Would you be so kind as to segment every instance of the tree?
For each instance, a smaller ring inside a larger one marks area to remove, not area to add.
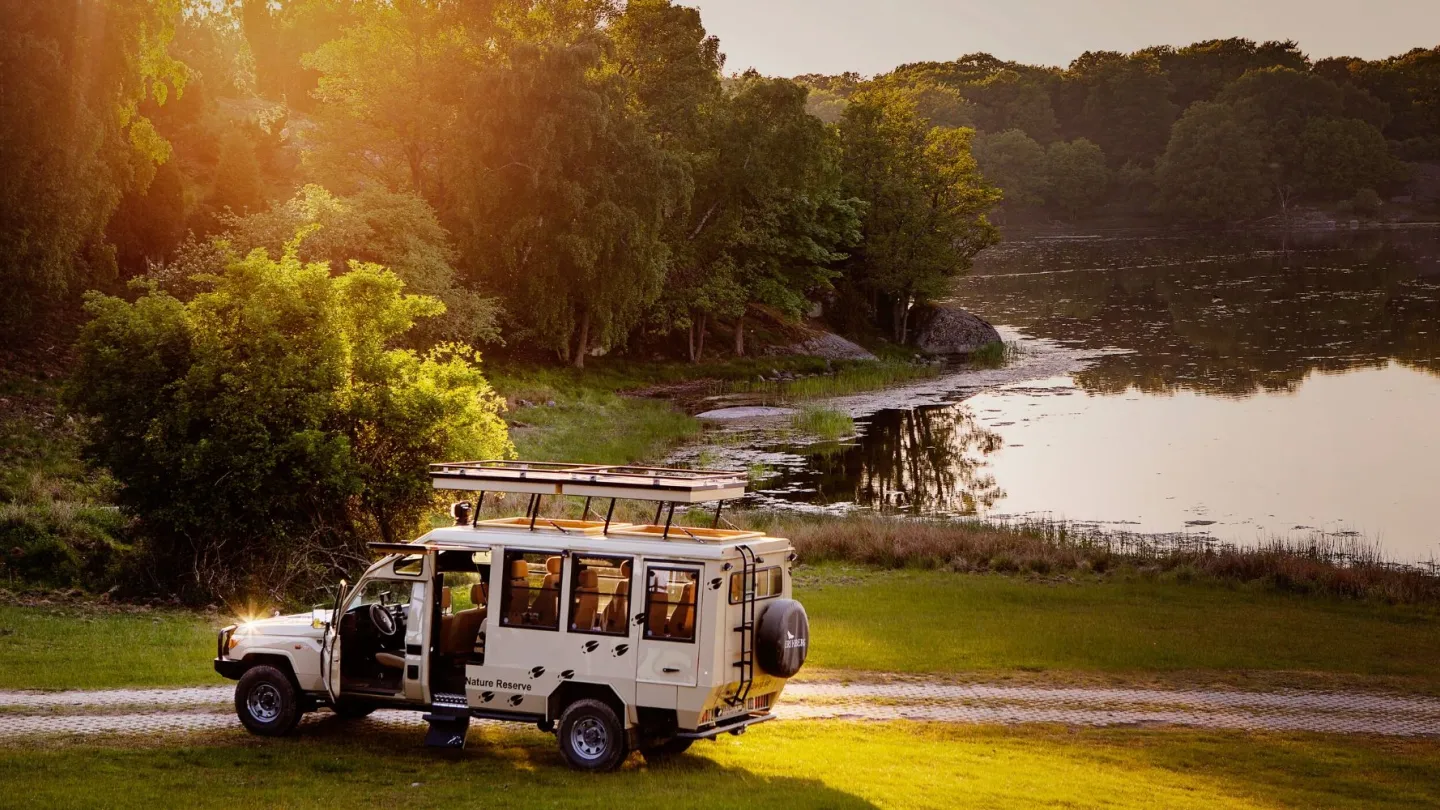
[[[1262,213],[1272,196],[1271,173],[1264,145],[1250,128],[1247,120],[1231,105],[1200,101],[1188,109],[1175,125],[1165,152],[1157,163],[1156,179],[1161,207],[1183,218],[1214,222],[1250,217]]]
[[[403,281],[382,267],[355,262],[338,277],[324,263],[302,264],[292,243],[277,262],[261,250],[236,256],[188,304],[155,289],[133,302],[92,293],[86,304],[91,317],[77,345],[78,363],[67,397],[91,421],[90,458],[108,467],[120,484],[119,502],[140,521],[147,571],[161,585],[195,599],[257,592],[281,599],[293,588],[331,579],[334,566],[364,565],[366,537],[394,541],[419,528],[421,515],[433,502],[425,464],[444,458],[509,457],[513,452],[493,393],[469,350],[444,346],[423,356],[397,346],[417,319],[436,315],[444,308],[436,299],[403,294]]]
[[[986,180],[997,186],[1003,193],[1007,207],[1037,206],[1043,203],[1048,189],[1045,149],[1019,129],[995,134],[978,134],[973,141],[974,157]]]
[[[621,76],[602,67],[603,41],[592,35],[571,45],[554,39],[513,47],[507,64],[484,71],[469,90],[455,182],[460,202],[454,221],[467,260],[481,278],[501,291],[522,335],[582,367],[590,348],[620,344],[659,296],[669,261],[664,224],[684,206],[689,190],[687,171],[679,156],[661,146],[646,129]]]
[[[1308,59],[1295,41],[1270,41],[1258,44],[1253,40],[1242,38],[1230,38],[1198,42],[1178,49],[1166,47],[1149,48],[1140,53],[1155,57],[1174,89],[1171,99],[1182,111],[1197,101],[1212,101],[1221,90],[1249,71],[1273,67],[1282,67],[1304,72],[1309,66]]]
[[[1309,122],[1300,137],[1301,182],[1306,191],[1327,195],[1334,199],[1346,198],[1363,189],[1386,185],[1397,173],[1384,137],[1377,129],[1364,121],[1347,118],[1316,118]]]
[[[911,103],[894,90],[871,90],[854,95],[841,123],[845,193],[864,201],[868,212],[862,228],[863,239],[844,265],[848,283],[871,298],[874,311],[887,315],[893,338],[902,344],[909,339],[909,315],[913,304],[945,294],[949,281],[967,270],[974,254],[998,239],[985,214],[999,201],[1001,193],[983,179],[971,153],[972,129],[930,129],[917,115]]]
[[[260,212],[267,206],[266,191],[254,145],[244,132],[238,128],[233,128],[223,136],[212,189],[207,201],[208,206],[219,213],[228,210],[239,215]]]
[[[1058,141],[1050,145],[1045,154],[1045,172],[1048,199],[1073,217],[1096,206],[1106,197],[1109,175],[1104,154],[1098,146],[1083,138],[1066,143]]]
[[[1127,56],[1116,53],[1087,53],[1073,63],[1069,72],[1088,87],[1076,127],[1077,131],[1102,149],[1118,166],[1129,160],[1150,162],[1163,151],[1178,110],[1169,100],[1172,88],[1156,59],[1140,55]]]
[[[148,98],[160,103],[183,90],[188,73],[166,51],[180,7],[179,0],[80,0],[58,3],[0,0],[0,207],[0,249],[6,293],[0,304],[0,325],[17,329],[38,306],[55,301],[86,282],[114,275],[114,255],[104,238],[105,225],[126,191],[143,191],[171,150],[139,107]]]

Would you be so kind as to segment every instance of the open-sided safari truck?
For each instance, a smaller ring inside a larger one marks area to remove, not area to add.
[[[802,667],[808,647],[808,621],[803,607],[791,598],[792,548],[788,540],[719,527],[722,502],[744,494],[744,473],[503,461],[432,464],[430,473],[436,489],[476,492],[476,502],[455,504],[456,526],[434,530],[411,543],[371,544],[384,555],[349,589],[342,581],[334,606],[222,629],[214,668],[238,682],[235,703],[241,722],[255,734],[278,735],[291,732],[304,712],[327,706],[342,716],[361,717],[378,708],[426,711],[428,745],[462,747],[470,717],[527,722],[557,733],[560,750],[573,767],[589,770],[615,769],[636,747],[648,757],[681,753],[693,742],[773,719],[772,709],[788,679]],[[487,492],[528,495],[525,515],[484,520],[478,518]],[[639,499],[656,503],[654,524],[612,523],[617,499]],[[584,519],[553,519],[542,516],[547,497],[585,497]],[[675,525],[675,508],[714,504],[714,527]]]

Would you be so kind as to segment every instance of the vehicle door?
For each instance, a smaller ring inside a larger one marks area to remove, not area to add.
[[[640,581],[643,585],[643,597],[636,620],[640,625],[636,682],[677,686],[696,686],[699,658],[699,609],[701,569],[698,565],[658,560],[646,560]]]
[[[326,689],[333,701],[342,693],[359,692],[374,696],[385,695],[420,701],[426,700],[428,661],[425,655],[430,629],[427,593],[428,555],[415,553],[370,570],[344,597],[327,632],[326,661],[322,668]],[[378,627],[372,620],[372,609],[379,610],[389,621]]]
[[[569,656],[564,666],[573,673],[570,677],[586,682],[608,684],[628,703],[635,700],[634,680],[636,673],[638,627],[632,618],[636,612],[632,595],[636,590],[635,561],[627,556],[576,552],[570,555],[564,629],[568,640],[567,649]]]

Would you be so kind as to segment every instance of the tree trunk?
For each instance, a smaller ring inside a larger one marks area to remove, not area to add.
[[[906,345],[908,341],[908,320],[911,312],[910,297],[906,296],[901,303],[901,310],[899,340],[899,345]]]
[[[573,365],[576,369],[583,369],[588,347],[589,334],[591,317],[587,308],[582,314]]]
[[[696,347],[695,348],[696,340],[695,338],[696,326],[693,319],[688,329],[688,338],[687,355],[689,360],[692,364],[697,362]]]
[[[743,357],[745,350],[744,334],[745,316],[743,312],[736,319],[734,338],[734,352],[736,357]]]
[[[702,361],[707,326],[708,324],[708,314],[702,312],[699,317],[698,332],[694,360],[697,364]]]

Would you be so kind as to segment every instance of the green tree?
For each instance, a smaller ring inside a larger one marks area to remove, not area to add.
[[[424,355],[396,347],[417,319],[437,315],[444,307],[433,298],[403,294],[401,279],[376,265],[352,263],[349,272],[335,276],[324,263],[302,264],[292,245],[277,262],[260,249],[231,261],[188,303],[154,290],[134,302],[93,294],[86,306],[92,317],[77,345],[78,365],[67,398],[91,420],[89,455],[110,469],[120,484],[120,502],[141,521],[146,571],[159,585],[195,598],[263,593],[280,599],[296,588],[332,578],[335,566],[354,567],[367,561],[365,539],[399,540],[419,527],[421,515],[433,502],[425,464],[447,458],[505,457],[513,453],[495,396],[470,351],[446,346]]]
[[[975,137],[973,147],[975,159],[986,180],[997,186],[1003,192],[1005,205],[1018,207],[1037,206],[1043,203],[1048,190],[1046,162],[1046,149],[1020,130],[1016,129],[994,134],[979,134]]]
[[[997,240],[997,233],[985,215],[1000,199],[1000,193],[983,179],[970,150],[973,130],[930,128],[916,113],[912,103],[894,90],[869,90],[852,97],[841,124],[845,193],[863,201],[867,207],[862,240],[844,266],[850,284],[871,299],[873,311],[886,319],[896,342],[909,340],[909,315],[914,304],[945,294],[951,279],[967,271],[975,253]]]
[[[455,182],[461,205],[455,213],[455,226],[468,261],[483,279],[501,292],[522,336],[582,366],[591,347],[605,348],[620,344],[659,296],[670,258],[664,231],[667,220],[682,209],[690,190],[687,168],[677,153],[662,147],[648,130],[623,76],[603,68],[603,40],[593,34],[573,44],[556,39],[514,46],[507,64],[484,71],[469,93]]]
[[[217,212],[229,211],[241,215],[262,211],[267,207],[266,190],[254,144],[240,128],[231,128],[224,136],[221,142],[219,156],[211,191],[206,201],[208,206]]]
[[[0,143],[0,268],[7,292],[0,304],[0,323],[4,331],[21,327],[36,307],[57,300],[82,284],[114,274],[114,255],[104,238],[105,226],[126,191],[148,188],[156,166],[169,158],[171,150],[139,107],[147,98],[162,103],[182,89],[188,73],[166,52],[180,8],[179,0],[79,0],[59,3],[0,0]]]
[[[1199,102],[1189,108],[1175,125],[1165,152],[1157,163],[1156,182],[1162,208],[1183,218],[1215,222],[1244,218],[1260,214],[1269,203],[1272,193],[1272,177],[1265,146],[1250,128],[1248,120],[1231,105],[1211,102]]]
[[[1352,196],[1360,189],[1387,185],[1396,175],[1396,169],[1385,138],[1376,128],[1362,120],[1343,118],[1317,118],[1310,121],[1300,135],[1301,174],[1305,190],[1338,199]]]
[[[1045,173],[1048,199],[1073,217],[1100,204],[1106,195],[1110,177],[1104,154],[1099,146],[1083,138],[1066,143],[1058,141],[1050,145],[1045,154]]]
[[[1173,88],[1156,59],[1142,55],[1128,56],[1116,53],[1087,53],[1072,63],[1069,74],[1088,87],[1075,129],[1099,147],[1119,166],[1129,159],[1145,163],[1151,161],[1163,151],[1178,110],[1169,100]]]

